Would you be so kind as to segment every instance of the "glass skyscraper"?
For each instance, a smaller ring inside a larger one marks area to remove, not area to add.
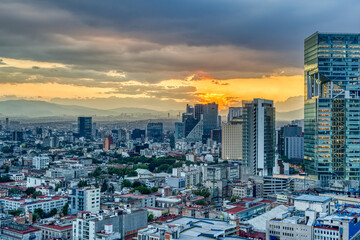
[[[360,34],[351,34],[319,33],[317,32],[305,39],[304,64],[305,89],[304,132],[304,152],[306,163],[306,171],[310,174],[321,180],[323,184],[327,184],[329,179],[350,180],[359,180],[360,172],[360,89],[359,75],[360,43]]]
[[[84,137],[90,139],[92,136],[92,117],[78,117],[78,131],[79,137]]]

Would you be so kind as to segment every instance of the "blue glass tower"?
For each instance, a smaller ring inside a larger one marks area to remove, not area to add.
[[[360,34],[351,34],[319,33],[317,32],[305,39],[304,64],[305,89],[304,132],[304,152],[306,163],[306,171],[310,174],[321,180],[323,184],[327,184],[329,179],[354,180],[359,180],[360,172],[360,87],[359,77],[360,45]]]

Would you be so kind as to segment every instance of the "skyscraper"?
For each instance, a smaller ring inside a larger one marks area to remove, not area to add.
[[[304,157],[306,161],[306,171],[310,174],[315,176],[326,185],[329,179],[359,180],[360,166],[360,84],[359,80],[360,54],[360,34],[347,34],[319,33],[317,32],[305,39],[304,63],[305,89],[304,124]]]
[[[281,127],[279,131],[278,132],[278,152],[280,156],[286,156],[285,152],[286,152],[285,148],[286,138],[291,137],[298,137],[302,138],[302,128],[296,125],[288,125]]]
[[[238,119],[224,124],[222,124],[222,146],[221,150],[222,156],[221,154],[222,159],[227,160],[236,160],[240,161],[242,158],[242,120]]]
[[[149,140],[153,140],[155,142],[162,142],[163,140],[163,123],[159,122],[157,123],[148,123],[147,126],[146,133]]]
[[[211,130],[218,128],[218,104],[214,103],[209,103],[205,105],[203,105],[203,129],[203,134],[209,137],[210,137]]]
[[[78,131],[79,137],[84,137],[88,139],[90,139],[92,136],[92,117],[78,117]]]
[[[271,100],[259,99],[255,99],[251,102],[244,102],[243,105],[243,158],[243,166],[242,171],[248,171],[247,173],[243,172],[243,174],[266,176],[271,176],[273,167],[275,162],[275,146],[276,142],[275,127],[275,109]]]
[[[229,107],[229,109],[227,121],[229,122],[234,119],[237,119],[242,117],[242,108],[240,107]]]

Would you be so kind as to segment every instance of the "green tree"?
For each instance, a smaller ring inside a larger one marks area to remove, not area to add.
[[[132,185],[133,188],[140,187],[138,186],[142,186],[144,185],[140,182],[139,181],[135,181]]]
[[[138,173],[134,170],[130,170],[127,174],[128,177],[134,177],[138,175]]]
[[[35,191],[32,195],[31,194],[32,198],[37,198],[37,197],[42,195],[42,192],[38,191]]]
[[[202,196],[205,198],[208,198],[210,196],[210,192],[208,188],[203,188],[195,190],[192,192],[197,195]]]
[[[10,194],[8,195],[22,194],[23,194],[23,191],[21,189],[17,188],[11,188],[8,193]]]
[[[44,218],[45,216],[45,211],[44,213],[43,209],[39,208],[36,208],[34,211],[34,213],[38,214],[40,218]]]
[[[203,206],[207,205],[206,201],[203,199],[199,200],[195,203],[198,205],[203,205]]]
[[[13,180],[12,181],[8,175],[6,175],[1,177],[0,178],[0,182],[12,182]]]
[[[30,187],[26,189],[25,192],[28,196],[29,195],[33,194],[36,190],[35,188],[31,187]]]
[[[50,214],[50,216],[53,216],[57,214],[57,210],[58,209],[55,208],[51,209]]]
[[[154,215],[151,213],[149,213],[148,216],[148,222],[152,222],[154,219]]]
[[[129,179],[124,179],[122,182],[122,187],[131,187],[132,185],[131,181],[127,180]]]
[[[68,215],[68,206],[69,208],[68,204],[65,204],[62,209],[62,213],[64,216]]]
[[[78,186],[79,188],[88,186],[88,182],[85,180],[81,180],[78,182]]]
[[[156,187],[152,187],[151,190],[151,192],[157,192],[158,190],[158,188]]]
[[[18,209],[16,210],[11,210],[8,212],[10,215],[17,216],[21,214],[22,212],[22,210]]]
[[[101,191],[100,189],[101,192],[106,192],[108,188],[107,182],[105,181],[104,181],[101,187]]]
[[[134,188],[130,191],[133,192],[138,191],[142,194],[147,194],[151,193],[150,189],[146,188],[148,187],[141,186],[139,186]]]
[[[91,176],[96,177],[97,177],[101,176],[103,172],[102,171],[101,167],[97,167],[91,174]]]

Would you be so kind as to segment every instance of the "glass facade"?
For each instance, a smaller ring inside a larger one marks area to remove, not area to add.
[[[304,141],[304,152],[306,163],[306,171],[326,183],[330,179],[359,180],[360,160],[360,84],[359,80],[360,38],[360,34],[340,34],[316,33],[305,39],[304,64],[305,89],[304,132],[305,136]]]

